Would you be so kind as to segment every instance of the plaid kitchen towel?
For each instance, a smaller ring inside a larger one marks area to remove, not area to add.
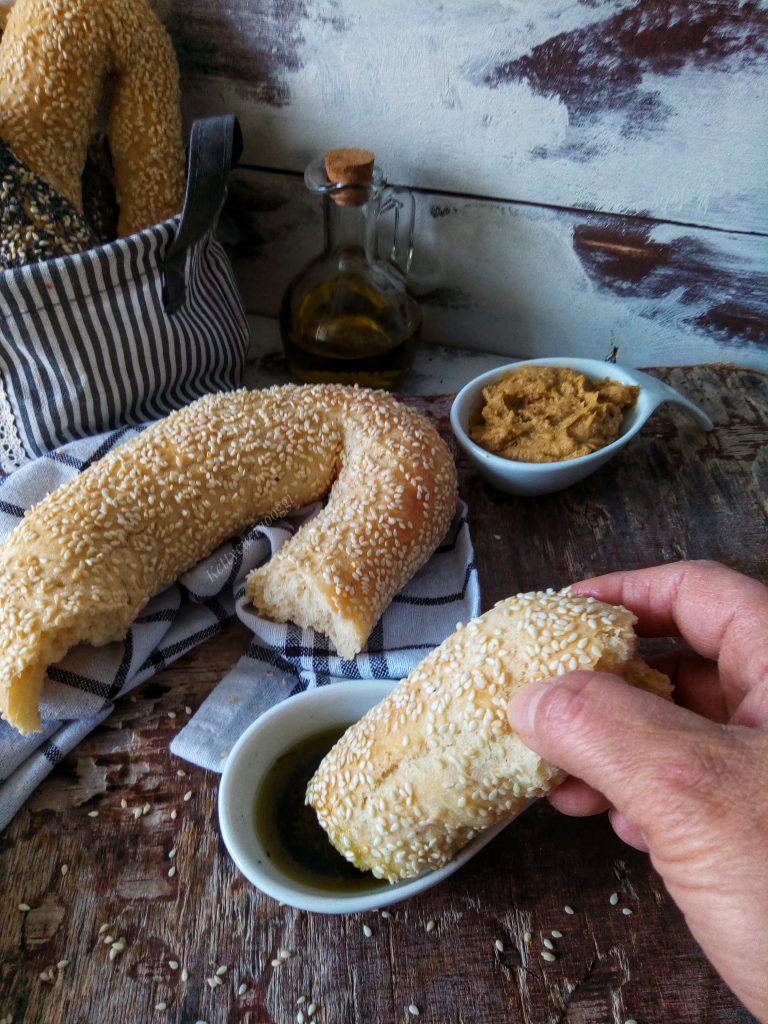
[[[395,599],[374,630],[364,651],[353,660],[340,659],[322,634],[290,624],[276,624],[259,617],[244,596],[246,574],[269,559],[300,525],[320,508],[319,503],[275,522],[258,524],[222,546],[166,590],[156,595],[141,612],[124,640],[98,648],[80,645],[49,670],[41,705],[43,731],[25,737],[0,720],[0,831],[54,765],[113,710],[115,700],[239,617],[253,631],[253,639],[239,664],[223,679],[171,745],[172,752],[204,767],[221,771],[226,754],[244,729],[264,710],[296,692],[333,681],[378,678],[397,680],[406,674],[462,622],[480,613],[479,589],[464,505],[460,505],[448,535],[430,560]],[[0,480],[0,542],[5,540],[28,508],[122,442],[137,434],[140,428],[125,428],[87,439],[75,441],[29,463]]]

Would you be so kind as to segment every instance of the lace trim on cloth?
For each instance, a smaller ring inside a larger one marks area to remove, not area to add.
[[[12,409],[8,400],[3,381],[0,375],[0,470],[5,473],[9,473],[19,468],[28,461],[28,456],[25,451],[18,433]]]

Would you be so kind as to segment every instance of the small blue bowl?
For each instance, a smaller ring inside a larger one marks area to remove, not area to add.
[[[620,451],[640,430],[654,411],[665,402],[673,403],[687,410],[704,430],[713,430],[713,424],[707,415],[696,405],[663,382],[641,371],[598,360],[560,357],[523,360],[505,365],[474,378],[459,391],[452,405],[450,416],[453,431],[459,443],[484,478],[500,490],[515,495],[533,496],[547,494],[566,488],[593,473]],[[493,384],[514,371],[530,365],[568,368],[584,374],[594,380],[611,379],[640,388],[636,404],[626,413],[621,434],[616,440],[595,452],[577,458],[555,462],[533,463],[512,460],[490,453],[470,439],[469,421],[483,406],[483,388]]]

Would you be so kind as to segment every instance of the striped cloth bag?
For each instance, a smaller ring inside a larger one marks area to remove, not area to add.
[[[31,459],[75,439],[158,418],[208,392],[233,389],[241,383],[248,340],[247,323],[226,253],[212,234],[225,194],[228,175],[243,145],[236,119],[230,116],[201,119],[193,125],[190,141],[187,193],[181,215],[125,238],[80,253],[0,271],[0,469],[7,474]]]

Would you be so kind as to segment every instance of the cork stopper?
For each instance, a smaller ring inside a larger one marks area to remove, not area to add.
[[[350,185],[354,184],[367,185],[372,182],[375,156],[373,152],[367,149],[354,147],[332,149],[326,152],[324,159],[325,170],[329,180],[336,184]],[[360,206],[368,199],[365,190],[351,189],[331,195],[335,202],[342,206]]]

